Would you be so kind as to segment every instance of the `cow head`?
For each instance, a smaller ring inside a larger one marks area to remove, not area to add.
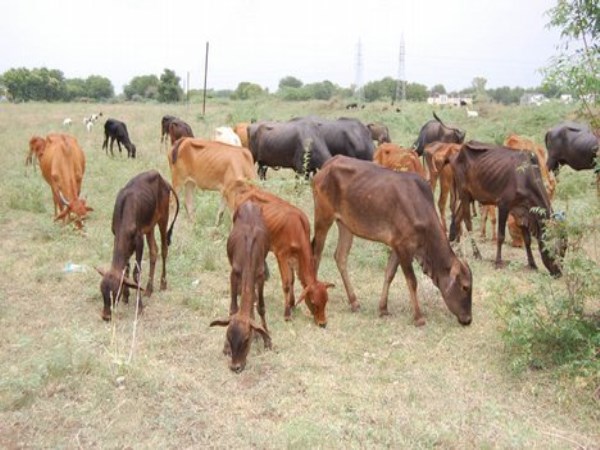
[[[136,155],[136,147],[133,143],[128,146],[127,147],[128,153],[128,157],[135,159]]]
[[[121,298],[127,303],[129,298],[129,287],[139,289],[142,293],[144,289],[140,287],[132,280],[125,275],[126,270],[124,270],[120,273],[115,269],[112,268],[107,271],[101,268],[96,268],[97,272],[103,277],[100,286],[100,290],[103,298],[104,306],[101,315],[102,319],[106,321],[111,321],[111,308],[116,305]]]
[[[25,164],[28,165],[33,163],[33,158],[35,157],[39,160],[42,156],[45,149],[46,143],[45,139],[39,136],[35,136],[30,139],[29,144],[29,152],[26,158]]]
[[[553,213],[550,219],[542,220],[542,229],[541,236],[547,239],[538,239],[540,246],[540,252],[543,264],[554,277],[559,277],[562,275],[561,262],[565,255],[568,243],[568,240],[564,223],[565,217],[564,213]]]
[[[64,207],[62,211],[55,217],[55,221],[63,219],[70,219],[72,214],[74,217],[75,226],[79,229],[83,229],[83,222],[87,217],[87,213],[94,209],[86,205],[86,199],[77,198],[69,202],[65,197],[59,189],[59,196],[62,203]]]
[[[238,312],[227,319],[218,319],[210,323],[210,327],[217,326],[227,326],[226,337],[226,348],[232,357],[228,367],[234,372],[239,373],[244,370],[247,358],[251,345],[253,334],[255,331],[261,334],[265,342],[270,341],[270,336],[266,330],[252,319]]]
[[[450,269],[445,285],[441,286],[441,290],[443,298],[448,308],[457,318],[462,325],[469,325],[472,320],[472,273],[467,263],[455,258]]]
[[[327,324],[326,313],[325,311],[328,300],[328,296],[327,289],[335,286],[334,284],[317,281],[305,287],[300,296],[296,304],[297,305],[303,301],[305,301],[307,306],[312,314],[316,324],[324,328]]]

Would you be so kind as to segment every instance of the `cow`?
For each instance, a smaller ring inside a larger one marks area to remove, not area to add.
[[[552,275],[560,277],[561,271],[557,256],[563,257],[566,245],[565,241],[557,242],[553,253],[543,238],[547,226],[546,221],[552,218],[552,208],[541,178],[536,156],[528,152],[517,152],[508,148],[472,141],[463,145],[459,153],[449,159],[455,174],[456,204],[452,208],[452,223],[450,233],[450,241],[457,239],[458,227],[464,220],[468,231],[472,230],[469,204],[475,199],[485,205],[496,204],[498,211],[497,250],[495,263],[497,268],[503,265],[501,251],[505,236],[506,223],[509,211],[514,215],[523,234],[529,268],[537,269],[531,250],[531,234],[537,239],[543,263]],[[471,239],[475,256],[481,257],[475,241]]]
[[[328,297],[327,289],[331,288],[334,284],[322,282],[318,280],[310,242],[310,225],[306,214],[300,209],[280,198],[255,186],[243,181],[236,181],[227,188],[236,205],[249,200],[253,201],[260,207],[264,221],[269,231],[271,249],[277,260],[281,277],[284,296],[284,320],[290,320],[292,308],[304,301],[312,314],[314,321],[318,326],[323,327],[327,326],[326,308]],[[295,301],[294,286],[294,273],[297,274],[303,289],[297,302]]]
[[[421,129],[418,137],[413,146],[416,150],[418,155],[421,156],[426,146],[431,143],[437,141],[441,142],[463,144],[465,137],[465,132],[457,128],[453,128],[445,125],[437,115],[433,112],[434,119],[427,122]]]
[[[248,128],[251,124],[248,122],[241,122],[236,124],[233,128],[233,130],[239,138],[242,147],[249,148],[248,132]]]
[[[172,184],[175,191],[179,192],[182,186],[185,186],[185,204],[188,217],[192,217],[193,207],[193,201],[192,194],[194,185],[200,189],[220,191],[222,197],[220,207],[217,213],[216,225],[220,224],[226,204],[234,212],[233,200],[229,201],[225,195],[225,187],[235,180],[256,180],[253,158],[248,149],[218,142],[192,138],[182,138],[176,142],[168,155],[168,159],[172,177]]]
[[[228,367],[233,371],[239,373],[245,368],[247,356],[251,345],[253,332],[257,332],[262,336],[265,348],[271,349],[272,345],[265,318],[264,290],[265,274],[265,261],[270,247],[269,232],[263,220],[260,208],[251,201],[246,201],[237,208],[234,214],[232,228],[227,241],[227,254],[231,266],[230,283],[230,290],[231,300],[228,318],[211,321],[210,326],[227,326],[224,354],[232,356]],[[261,319],[261,324],[256,323],[254,319],[254,306],[256,302],[258,311]],[[237,298],[239,294],[241,297],[239,309]]]
[[[377,142],[379,145],[383,143],[391,143],[391,140],[388,127],[385,125],[377,123],[370,123],[366,125],[370,132],[372,140]]]
[[[33,161],[33,155],[37,156],[43,177],[51,187],[54,206],[55,221],[63,219],[63,223],[73,220],[77,229],[83,229],[83,222],[87,217],[87,212],[94,211],[91,207],[87,206],[85,199],[80,198],[82,181],[85,171],[86,156],[74,136],[63,134],[51,134],[44,138],[37,136],[32,137],[29,142],[30,151],[26,161]]]
[[[445,233],[447,232],[446,217],[445,211],[449,194],[453,195],[452,185],[454,176],[451,165],[444,165],[444,161],[452,155],[458,153],[462,144],[458,144],[439,142],[434,142],[425,147],[423,155],[428,169],[429,177],[429,181],[432,192],[435,192],[438,178],[440,181],[440,191],[438,199],[438,208],[442,227]]]
[[[373,163],[339,155],[327,161],[313,179],[314,215],[314,236],[312,244],[317,272],[321,259],[327,234],[334,220],[338,227],[338,242],[334,257],[343,280],[352,311],[357,311],[360,306],[348,276],[347,261],[354,235],[388,245],[391,249],[386,269],[384,285],[379,304],[379,312],[381,316],[389,314],[387,305],[389,288],[400,264],[408,286],[414,313],[414,323],[418,326],[425,325],[425,320],[421,312],[417,296],[417,281],[412,265],[413,260],[417,260],[423,269],[440,291],[447,306],[463,325],[471,324],[472,276],[469,266],[455,255],[440,225],[435,209],[431,190],[424,178],[412,173],[391,171]]]
[[[183,137],[194,137],[193,132],[189,124],[180,119],[174,118],[169,123],[168,128],[168,132],[172,146],[178,140]]]
[[[164,115],[161,120],[161,141],[160,139],[161,144],[164,142],[166,146],[166,138],[169,134],[169,125],[173,120],[177,120],[177,116],[168,115]]]
[[[179,201],[176,193],[166,180],[154,169],[139,174],[130,180],[118,193],[114,207],[111,227],[114,238],[112,264],[108,271],[97,268],[102,277],[100,288],[104,304],[101,316],[104,321],[111,321],[111,310],[121,298],[127,304],[129,297],[129,287],[136,288],[140,283],[141,267],[145,236],[150,254],[150,264],[148,282],[145,289],[145,295],[150,296],[153,292],[153,283],[158,250],[153,230],[158,226],[161,242],[162,271],[160,281],[160,290],[167,289],[166,262],[173,229],[179,210]],[[176,208],[172,223],[169,227],[169,205],[171,192],[175,198]],[[134,251],[136,262],[133,270],[134,280],[129,279],[129,261]],[[144,309],[141,299],[139,305],[140,312]]]
[[[373,157],[373,162],[396,171],[406,171],[416,173],[425,179],[425,171],[415,151],[411,149],[402,148],[395,144],[389,143],[383,143],[378,146]]]
[[[252,124],[248,127],[249,150],[258,166],[259,179],[266,179],[267,167],[278,167],[291,168],[298,174],[307,177],[321,167],[324,162],[332,156],[319,131],[317,124],[312,121],[293,120],[286,122],[268,122]]]
[[[560,166],[565,164],[577,171],[581,170],[592,169],[596,167],[596,160],[599,150],[599,135],[592,132],[589,127],[583,124],[571,122],[564,122],[557,125],[548,131],[545,136],[545,144],[548,152],[547,167],[549,171],[553,171],[556,176],[558,176]],[[597,176],[597,184],[599,179]]]
[[[242,145],[240,137],[236,134],[232,128],[225,126],[222,126],[215,128],[214,133],[213,140],[235,146],[241,147]]]
[[[136,147],[130,140],[128,133],[127,128],[125,123],[115,119],[109,118],[105,123],[104,127],[105,133],[105,139],[101,148],[105,149],[106,154],[108,154],[108,141],[110,137],[110,148],[111,156],[114,156],[113,150],[113,146],[115,139],[117,142],[119,151],[121,154],[121,144],[123,144],[127,150],[128,157],[135,158],[136,156]]]

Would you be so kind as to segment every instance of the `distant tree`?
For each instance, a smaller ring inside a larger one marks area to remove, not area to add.
[[[160,82],[156,75],[146,75],[134,77],[129,84],[125,85],[123,91],[127,99],[131,100],[135,95],[145,99],[151,99],[158,100],[158,89]]]
[[[311,98],[319,100],[328,100],[336,93],[337,87],[331,81],[326,80],[322,82],[309,84],[303,87],[308,91]]]
[[[430,92],[432,96],[438,94],[445,94],[447,93],[445,88],[443,84],[437,84],[432,87]]]
[[[260,85],[254,83],[246,82],[240,82],[231,97],[232,99],[245,100],[258,97],[266,93]]]
[[[395,94],[396,89],[397,81],[390,77],[386,77],[378,81],[374,81],[367,83],[363,87],[363,91],[365,100],[369,102],[379,100],[385,98],[393,99]]]
[[[300,80],[292,76],[288,76],[281,79],[278,86],[279,88],[280,89],[288,87],[293,88],[300,88],[303,86],[303,82]]]
[[[65,96],[65,100],[70,101],[80,98],[83,98],[87,96],[86,91],[86,80],[79,78],[74,78],[72,79],[67,79],[65,82],[66,93]]]
[[[30,70],[26,68],[19,68],[17,69],[10,69],[2,75],[2,82],[8,91],[11,98],[15,101],[59,101],[66,99],[66,85],[64,76],[62,72],[58,70],[43,68],[37,68]]]
[[[600,128],[600,118],[592,107],[600,105],[600,3],[596,0],[557,0],[556,6],[547,11],[550,21],[547,26],[551,28],[557,28],[561,30],[561,45],[557,48],[558,53],[544,70],[545,78],[545,84],[555,84],[561,87],[567,92],[577,95],[581,100],[585,114],[595,128]]]
[[[90,75],[85,81],[85,88],[87,97],[92,98],[96,100],[102,100],[112,98],[114,95],[114,89],[111,81],[107,78],[97,75]]]
[[[284,86],[278,90],[277,95],[282,99],[288,101],[302,101],[311,99],[311,94],[309,90],[305,87],[286,87]]]
[[[477,101],[483,101],[487,99],[486,89],[485,87],[487,83],[487,79],[483,77],[475,77],[472,81],[472,87],[474,91],[474,96]]]
[[[501,103],[506,105],[511,104],[519,104],[520,99],[525,92],[525,89],[519,87],[513,88],[506,86],[501,87],[493,89],[488,89],[486,92],[489,97],[497,103]]]
[[[410,101],[415,101],[417,102],[426,101],[428,96],[428,91],[427,86],[417,83],[406,83],[406,99]]]
[[[160,78],[160,83],[158,87],[158,98],[160,102],[170,103],[179,101],[183,99],[184,94],[179,84],[181,80],[175,73],[174,71],[168,69],[164,69],[164,71]]]

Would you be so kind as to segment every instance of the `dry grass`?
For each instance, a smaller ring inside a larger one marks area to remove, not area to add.
[[[208,137],[215,126],[251,118],[283,118],[310,113],[333,116],[347,114],[324,103],[295,104],[222,102],[209,105],[207,117],[200,121],[197,107],[157,105],[2,105],[0,111],[1,158],[0,245],[3,251],[0,276],[0,448],[182,448],[213,447],[304,448],[390,447],[397,448],[551,448],[598,447],[600,442],[598,405],[584,388],[542,372],[528,372],[517,377],[509,371],[493,306],[505,299],[492,293],[491,287],[506,284],[521,290],[530,289],[537,274],[524,269],[525,257],[523,250],[507,249],[508,268],[496,272],[491,263],[495,249],[489,242],[481,245],[484,261],[470,261],[474,274],[474,323],[468,328],[460,327],[427,277],[419,276],[419,293],[428,322],[424,328],[414,328],[404,278],[399,274],[390,291],[390,317],[381,320],[376,313],[386,259],[383,246],[357,239],[350,257],[351,273],[363,310],[351,314],[332,255],[337,233],[330,233],[320,276],[338,285],[331,293],[328,328],[316,328],[303,306],[297,309],[291,322],[283,322],[283,300],[275,260],[269,255],[272,278],[266,283],[267,315],[275,349],[265,352],[260,341],[253,345],[246,370],[238,376],[230,372],[221,351],[224,331],[207,327],[210,321],[227,313],[229,269],[225,249],[230,220],[216,229],[213,225],[219,198],[213,193],[196,195],[196,220],[192,223],[182,214],[175,228],[168,265],[169,289],[151,297],[137,325],[132,362],[127,363],[133,339],[134,304],[120,305],[111,325],[100,320],[99,277],[91,267],[110,263],[112,247],[110,221],[116,193],[133,175],[154,167],[170,179],[166,157],[159,149],[160,117],[169,112],[189,121],[197,136]],[[29,137],[58,130],[66,115],[75,121],[72,130],[86,151],[88,163],[83,189],[94,209],[83,236],[53,223],[50,192],[38,173],[22,167]],[[490,141],[508,129],[539,139],[545,129],[570,111],[491,108],[478,124],[467,123],[461,111],[443,111],[449,122],[466,126],[470,136]],[[98,110],[127,122],[139,159],[107,158],[102,150],[102,126],[87,134],[79,118]],[[409,145],[431,111],[419,105],[408,106],[404,114],[383,111],[377,104],[355,114],[367,121],[378,120],[389,123],[394,140]],[[310,188],[284,171],[272,172],[265,186],[313,215]],[[85,273],[63,273],[63,267],[69,260],[89,267]],[[590,201],[596,201],[586,180]]]

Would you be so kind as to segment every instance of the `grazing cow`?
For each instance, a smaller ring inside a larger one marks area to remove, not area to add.
[[[164,141],[166,145],[166,137],[168,136],[169,132],[169,124],[170,124],[172,120],[176,120],[178,118],[177,117],[170,115],[164,115],[161,120],[161,145]]]
[[[236,181],[228,187],[229,195],[235,199],[235,204],[240,204],[248,200],[252,201],[260,207],[264,221],[269,231],[271,250],[277,259],[282,281],[282,286],[285,300],[284,313],[285,320],[291,320],[291,309],[304,300],[312,315],[316,324],[324,328],[327,324],[326,307],[328,300],[327,288],[333,287],[333,284],[321,282],[317,277],[310,241],[310,226],[307,216],[303,211],[278,197],[246,182]],[[294,292],[294,273],[295,271],[304,290],[296,303]]]
[[[356,103],[350,103],[346,105],[345,109],[348,110],[356,109],[358,108],[358,104]]]
[[[251,124],[248,122],[243,122],[236,124],[233,128],[233,130],[239,138],[241,143],[241,147],[249,148],[248,132],[248,128]]]
[[[193,132],[189,124],[180,119],[174,118],[169,123],[168,128],[168,132],[172,146],[178,140],[183,137],[194,137]]]
[[[594,134],[586,125],[572,122],[565,122],[555,126],[546,133],[545,138],[545,143],[548,153],[547,168],[557,176],[561,165],[565,164],[578,171],[581,170],[591,169],[596,167],[596,160],[599,150],[599,138],[598,134]]]
[[[216,128],[214,132],[214,136],[213,140],[235,146],[241,147],[242,145],[240,137],[236,134],[232,128],[226,126],[222,126]]]
[[[29,142],[30,150],[27,161],[32,161],[32,156],[36,155],[39,161],[41,171],[44,178],[51,188],[53,197],[55,220],[63,219],[63,223],[73,220],[77,229],[82,229],[84,220],[92,208],[86,205],[86,200],[80,198],[82,181],[85,170],[85,156],[77,141],[73,136],[62,134],[50,134],[45,139],[37,136],[33,137]]]
[[[220,224],[226,203],[233,213],[233,201],[225,198],[225,188],[232,182],[236,180],[251,180],[256,178],[252,156],[248,149],[212,141],[208,141],[192,138],[182,138],[176,142],[168,156],[172,177],[173,187],[177,193],[185,185],[185,204],[188,217],[192,217],[193,207],[192,193],[194,185],[200,189],[220,191],[222,197],[221,204],[217,214],[216,225]]]
[[[160,290],[167,289],[166,262],[173,229],[179,210],[179,203],[176,193],[166,180],[155,170],[150,170],[134,177],[119,191],[115,203],[112,220],[112,232],[115,238],[111,268],[107,271],[97,269],[102,276],[100,287],[104,303],[102,319],[108,322],[111,318],[111,309],[122,297],[127,304],[129,296],[129,287],[136,288],[140,282],[140,274],[145,238],[150,252],[150,264],[148,281],[145,291],[146,297],[153,293],[153,283],[158,250],[154,234],[155,225],[159,229],[161,240],[162,271],[160,281]],[[172,223],[168,228],[169,214],[169,202],[171,191],[176,201],[176,209]],[[136,263],[133,271],[134,279],[129,280],[129,260],[135,251]],[[143,305],[140,299],[139,306],[141,313]]]
[[[369,161],[373,160],[374,147],[370,131],[363,123],[356,119],[342,117],[335,120],[328,120],[313,116],[309,116],[302,118],[294,119],[294,121],[313,122],[317,124],[317,130],[325,142],[330,155],[334,156],[339,154]]]
[[[376,141],[379,145],[383,143],[390,143],[391,140],[388,127],[386,125],[375,123],[370,123],[366,125],[370,132],[372,140]]]
[[[268,122],[252,124],[248,127],[249,148],[255,161],[258,165],[258,174],[261,179],[266,179],[267,167],[278,167],[291,168],[298,174],[302,174],[307,177],[318,169],[331,155],[326,144],[319,131],[318,126],[314,121],[292,120],[288,122]]]
[[[456,128],[453,128],[445,125],[434,111],[433,115],[435,120],[428,121],[421,129],[417,139],[413,145],[416,149],[419,156],[423,155],[424,148],[429,144],[437,141],[449,143],[455,143],[460,144],[464,142],[465,136],[465,132]]]
[[[359,304],[349,278],[346,266],[354,235],[388,245],[391,249],[386,270],[384,285],[379,304],[380,315],[388,315],[387,303],[389,288],[400,264],[406,279],[414,312],[414,320],[417,327],[425,324],[417,297],[417,281],[412,265],[413,260],[417,260],[423,269],[440,291],[447,306],[463,325],[471,324],[472,276],[469,266],[456,257],[440,225],[435,209],[431,189],[425,180],[416,174],[390,171],[372,163],[342,156],[336,156],[327,162],[313,179],[315,230],[312,243],[317,271],[320,262],[327,234],[334,220],[338,227],[338,241],[335,253],[335,259],[344,283],[352,311],[359,310]]]
[[[496,267],[502,266],[501,248],[504,241],[508,213],[512,211],[523,234],[529,268],[537,268],[531,249],[531,233],[537,238],[543,263],[552,275],[561,275],[561,270],[555,256],[550,254],[543,237],[547,220],[552,217],[552,208],[542,181],[536,157],[528,152],[519,152],[503,147],[471,141],[462,147],[459,153],[450,161],[455,174],[455,186],[457,194],[457,203],[453,208],[452,226],[450,232],[450,241],[457,237],[458,226],[464,221],[468,230],[472,230],[469,204],[475,199],[485,205],[495,204],[498,209],[498,221]],[[566,243],[561,241],[555,247],[559,256],[563,257]],[[476,257],[480,257],[475,241],[471,239]]]
[[[113,149],[113,145],[115,140],[117,141],[119,152],[122,153],[121,144],[123,144],[127,150],[128,157],[135,158],[136,156],[136,147],[130,140],[128,133],[127,128],[125,123],[115,119],[107,119],[104,126],[105,134],[105,139],[101,148],[105,149],[106,154],[108,154],[108,141],[110,137],[110,148],[111,156],[114,156]]]
[[[466,109],[468,119],[469,118],[475,118],[479,117],[479,113],[477,111],[468,109],[468,106]]]
[[[424,158],[428,168],[429,178],[429,182],[433,193],[435,193],[438,178],[440,181],[440,192],[438,200],[438,208],[442,227],[445,233],[447,232],[446,217],[446,207],[449,193],[451,197],[454,195],[452,188],[454,175],[451,165],[444,165],[444,161],[460,151],[461,144],[434,142],[426,146],[424,150]]]
[[[377,147],[373,159],[374,162],[380,165],[396,171],[404,171],[416,173],[425,179],[425,171],[415,151],[411,149],[403,148],[391,143],[383,143]]]
[[[227,326],[226,338],[224,353],[231,356],[229,367],[232,371],[239,373],[245,368],[247,356],[251,345],[253,332],[259,333],[263,338],[265,348],[271,349],[271,339],[269,335],[265,317],[264,291],[265,273],[265,261],[270,247],[269,232],[262,218],[261,211],[257,204],[247,200],[236,209],[233,219],[233,226],[227,241],[227,252],[229,261],[232,268],[230,276],[230,290],[231,300],[228,319],[213,320],[209,326]],[[259,314],[261,318],[261,326],[254,321],[254,305],[256,301]],[[241,296],[241,304],[238,309],[237,295]]]

